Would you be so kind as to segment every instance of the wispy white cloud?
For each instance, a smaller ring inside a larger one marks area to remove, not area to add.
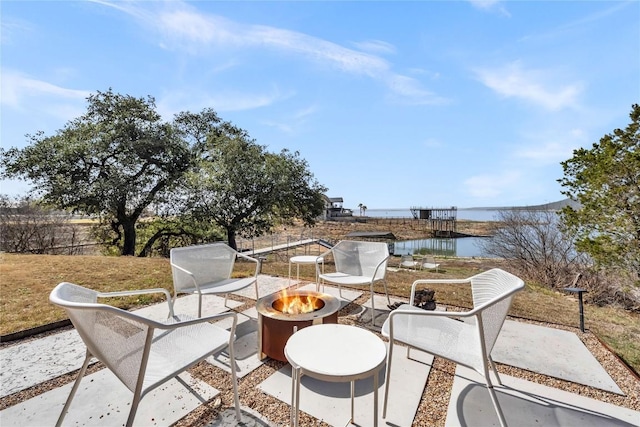
[[[3,106],[18,110],[34,109],[55,117],[69,119],[76,115],[82,114],[82,107],[91,91],[64,88],[45,81],[36,79],[19,72],[2,68],[0,72],[2,76],[1,82],[2,96],[0,102]]]
[[[216,93],[214,97],[202,92],[188,91],[187,90],[166,92],[160,96],[157,102],[158,110],[165,119],[170,119],[172,116],[180,111],[199,111],[203,105],[207,105],[214,106],[217,112],[240,111],[266,107],[278,101],[291,97],[293,93],[284,93],[275,88],[269,92],[256,94],[229,90]]]
[[[546,164],[551,163],[556,163],[562,160],[569,158],[572,150],[567,148],[566,145],[555,141],[550,141],[539,145],[526,147],[517,150],[516,155],[518,157]]]
[[[579,82],[564,84],[553,83],[553,77],[556,73],[551,70],[526,69],[517,61],[498,68],[479,68],[474,71],[479,81],[502,96],[509,98],[519,98],[537,105],[549,110],[555,111],[570,107],[577,107],[578,99],[583,90],[583,84]]]
[[[277,100],[285,98],[279,94],[250,94],[234,92],[234,93],[228,92],[217,96],[209,97],[207,101],[204,101],[204,105],[215,105],[217,110],[222,112],[229,111],[238,111],[259,108],[271,105]]]
[[[387,54],[391,54],[396,52],[395,46],[387,42],[379,40],[365,40],[367,41],[355,42],[352,43],[357,49],[373,53]]]
[[[451,101],[423,88],[419,81],[411,77],[396,74],[388,76],[387,80],[387,86],[391,88],[394,100],[401,103],[413,105],[426,105],[445,104]]]
[[[16,39],[23,38],[25,33],[30,33],[33,29],[31,24],[22,20],[4,16],[0,22],[0,44],[5,45],[12,44]]]
[[[623,10],[628,7],[633,7],[637,6],[637,0],[628,0],[621,2],[602,2],[603,6],[605,4],[612,4],[612,6],[603,9],[582,17],[579,19],[571,21],[554,28],[543,31],[545,32],[527,35],[521,38],[520,41],[524,41],[540,39],[548,39],[557,37],[565,33],[578,29],[582,29],[609,17]]]
[[[113,7],[130,15],[163,36],[161,46],[168,49],[174,49],[193,54],[210,54],[211,49],[252,48],[263,48],[275,50],[302,57],[350,74],[361,75],[383,82],[398,97],[406,97],[409,103],[424,104],[438,102],[442,100],[422,87],[419,81],[394,72],[390,63],[382,57],[364,51],[351,49],[336,43],[295,31],[262,25],[254,25],[235,22],[220,16],[201,13],[182,1],[164,2],[164,9],[154,3],[154,9],[144,10],[131,3],[100,1],[99,3]],[[373,41],[366,44],[366,50],[377,52],[385,49],[387,53],[393,46],[382,41]]]
[[[305,119],[310,116],[314,114],[318,109],[315,105],[311,105],[311,106],[301,109],[297,111],[293,114],[293,117],[297,119]]]
[[[282,122],[273,120],[262,120],[261,123],[266,126],[272,128],[278,129],[281,132],[287,134],[293,134],[294,132],[294,127],[289,123]]]
[[[479,9],[487,11],[494,11],[499,13],[505,16],[510,17],[511,15],[508,11],[504,6],[502,0],[468,0],[473,6]]]
[[[489,9],[499,4],[501,0],[468,0],[472,5],[480,9]]]
[[[520,146],[514,153],[515,157],[531,161],[538,165],[556,164],[571,157],[574,150],[588,143],[588,133],[581,129],[574,128],[565,131],[548,130],[533,134],[524,135],[528,142],[523,146]]]
[[[225,47],[266,47],[304,56],[309,59],[329,64],[343,71],[375,77],[388,72],[389,66],[386,60],[374,55],[349,49],[334,43],[298,32],[262,25],[248,25],[234,22],[222,17],[202,14],[183,6],[178,9],[164,10],[159,13],[159,19],[152,20],[156,27],[167,39],[167,45],[174,43],[193,52],[206,48]]]
[[[283,119],[275,120],[272,119],[262,120],[261,123],[269,127],[275,128],[286,134],[295,134],[304,124],[308,122],[308,118],[314,114],[317,110],[316,106],[312,105],[293,112]]]

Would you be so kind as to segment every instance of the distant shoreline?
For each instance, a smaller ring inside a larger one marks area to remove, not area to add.
[[[456,210],[471,211],[489,211],[512,210],[560,210],[566,206],[570,206],[576,208],[580,206],[578,202],[568,198],[563,200],[554,202],[536,205],[514,206],[474,207],[460,207],[450,206]],[[417,206],[409,208],[371,208],[366,211],[391,211],[395,212],[406,211],[411,211],[411,209],[429,209],[431,208],[436,209],[436,207],[420,207]],[[351,209],[355,213],[358,209]]]

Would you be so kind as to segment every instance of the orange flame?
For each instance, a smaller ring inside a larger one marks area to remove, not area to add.
[[[280,302],[276,308],[283,313],[288,314],[302,314],[312,312],[319,308],[318,298],[311,295],[301,295],[295,292],[291,295],[288,294],[286,289],[283,289],[280,294],[280,298],[276,301]]]

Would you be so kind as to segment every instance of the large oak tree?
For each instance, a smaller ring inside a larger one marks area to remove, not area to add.
[[[134,255],[136,246],[136,224],[148,205],[158,202],[190,167],[193,159],[189,145],[171,123],[163,122],[152,97],[140,98],[114,93],[110,90],[89,95],[87,113],[67,123],[64,128],[49,137],[40,132],[28,136],[30,144],[23,149],[12,148],[2,152],[3,176],[27,179],[33,184],[34,191],[46,201],[60,208],[97,216],[109,224],[114,236],[113,241],[120,249],[122,255]]]
[[[327,189],[316,181],[306,162],[299,154],[284,150],[277,154],[268,152],[265,147],[258,144],[242,129],[227,124],[218,128],[218,132],[211,135],[200,155],[199,167],[189,176],[187,194],[191,195],[190,208],[194,215],[205,221],[212,221],[226,230],[228,245],[237,249],[236,236],[240,234],[246,237],[259,236],[279,222],[287,222],[294,218],[301,219],[310,226],[323,212],[324,204],[322,195]]]

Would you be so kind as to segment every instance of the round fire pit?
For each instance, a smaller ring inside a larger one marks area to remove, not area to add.
[[[334,296],[319,292],[300,290],[275,293],[259,299],[256,304],[256,309],[258,313],[258,355],[262,360],[267,356],[280,361],[286,361],[284,354],[284,347],[296,326],[298,330],[310,325],[328,323],[338,323],[338,317],[337,313],[340,307],[340,301]],[[309,312],[299,312],[300,306],[304,306]],[[289,309],[293,313],[286,313]],[[291,302],[297,299],[296,303]]]

